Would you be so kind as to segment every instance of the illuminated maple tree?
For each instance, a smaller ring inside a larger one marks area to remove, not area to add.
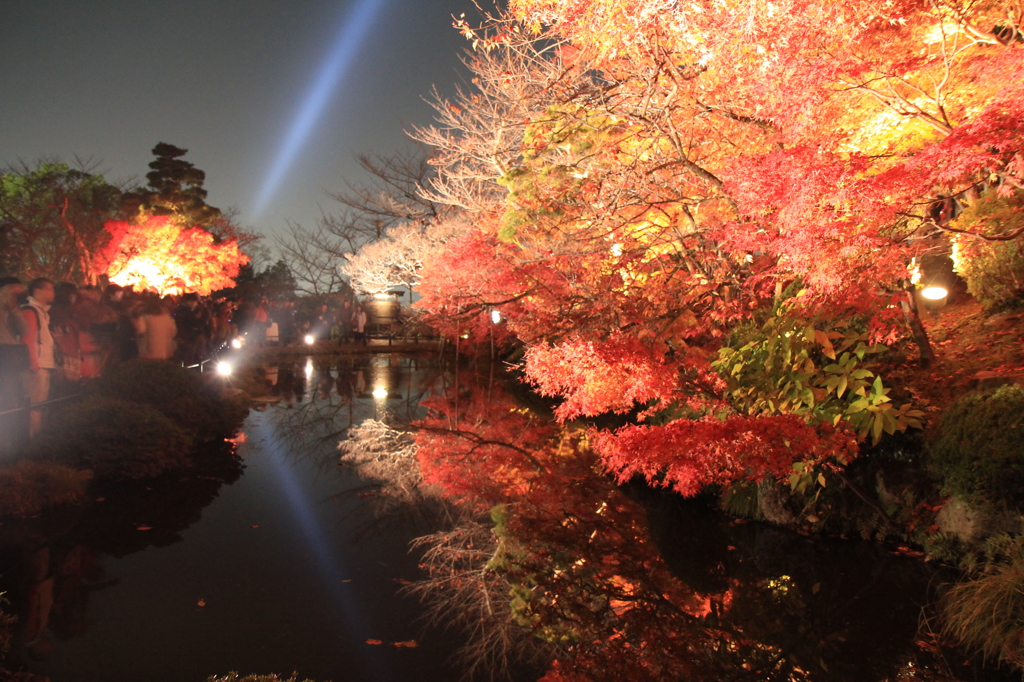
[[[917,411],[892,405],[880,377],[844,394],[860,350],[835,351],[831,343],[849,331],[869,344],[915,338],[926,361],[931,352],[914,304],[908,267],[915,258],[947,248],[953,215],[985,194],[1014,195],[1024,180],[1020,130],[1024,129],[1024,44],[1014,3],[737,1],[687,6],[659,0],[519,0],[482,30],[456,23],[472,42],[473,87],[436,102],[438,125],[416,130],[416,137],[436,150],[432,199],[465,212],[476,231],[447,243],[444,258],[423,263],[422,301],[447,333],[464,335],[491,308],[499,309],[508,331],[527,346],[523,370],[540,392],[563,401],[555,414],[564,420],[616,412],[652,424],[594,436],[608,468],[624,478],[637,473],[690,493],[708,482],[782,474],[797,461],[847,461],[856,437],[877,438],[916,425]],[[794,364],[749,372],[720,362],[721,352],[775,354],[786,321],[809,345],[799,350],[812,369]],[[778,396],[777,386],[800,385],[806,396]],[[956,231],[957,239],[990,238],[979,230]],[[749,383],[731,387],[731,374]],[[689,448],[693,461],[678,459]]]
[[[241,266],[248,262],[248,257],[239,251],[237,242],[233,239],[217,242],[212,234],[199,227],[186,228],[170,216],[153,216],[138,224],[123,221],[107,222],[104,229],[111,235],[107,246],[97,257],[94,265],[97,271],[106,273],[112,283],[140,290],[153,290],[163,295],[172,294],[195,293],[204,296],[218,290],[233,287]]]

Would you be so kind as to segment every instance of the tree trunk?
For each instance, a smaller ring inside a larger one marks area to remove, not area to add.
[[[920,355],[919,362],[921,367],[926,368],[930,366],[935,359],[935,355],[926,332],[921,321],[916,301],[914,287],[909,281],[905,281],[905,298],[900,302],[907,322],[920,349]]]

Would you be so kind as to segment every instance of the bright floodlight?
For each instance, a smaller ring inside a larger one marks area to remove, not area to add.
[[[232,366],[227,362],[223,361],[219,361],[216,366],[216,371],[219,375],[224,376],[230,376],[232,373]]]
[[[372,396],[376,399],[383,399],[388,396],[388,392],[385,388],[381,387],[376,387],[372,392]]]
[[[494,324],[499,324],[501,321],[501,315],[500,311],[496,309],[492,309],[491,314],[491,319]]]
[[[241,339],[239,338],[234,338],[231,342],[231,346],[236,349],[240,349],[241,348],[243,344]]]
[[[305,335],[304,340],[304,342],[308,345],[313,345],[315,341],[315,339],[313,335]]]
[[[926,299],[936,301],[943,299],[948,295],[948,291],[945,288],[937,286],[933,286],[925,288],[921,291],[921,295]]]

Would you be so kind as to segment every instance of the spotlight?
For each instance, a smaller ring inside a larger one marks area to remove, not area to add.
[[[227,362],[223,361],[219,361],[216,366],[216,371],[218,375],[225,376],[230,376],[233,370],[231,365]]]
[[[372,395],[374,398],[379,400],[387,398],[389,392],[385,388],[381,387],[377,387],[372,391]]]
[[[241,349],[244,344],[242,339],[239,337],[231,340],[231,346],[236,349]]]
[[[315,337],[312,335],[307,334],[304,338],[304,342],[308,345],[313,345],[315,342]]]

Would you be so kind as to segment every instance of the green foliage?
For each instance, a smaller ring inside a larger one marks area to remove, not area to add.
[[[257,273],[250,263],[242,266],[233,291],[231,293],[231,298],[244,298],[248,300],[257,300],[264,297],[271,301],[282,301],[294,298],[297,284],[287,264],[283,260],[280,260]]]
[[[192,440],[186,432],[154,408],[141,402],[130,402],[106,396],[94,396],[86,399],[58,413],[52,421],[54,425],[31,447],[32,459],[53,461],[70,466],[94,470],[97,477],[105,479],[143,479],[188,466]]]
[[[793,314],[782,312],[771,316],[760,326],[740,330],[734,335],[735,343],[719,350],[719,358],[711,364],[728,383],[728,399],[738,410],[750,414],[801,414],[812,420],[837,425],[845,420],[863,438],[870,437],[875,445],[884,433],[891,434],[911,428],[921,428],[920,418],[925,414],[906,404],[897,409],[892,404],[881,378],[869,369],[868,357],[887,350],[884,345],[867,343],[867,334],[846,323],[826,323],[819,320],[806,321]]]
[[[197,226],[208,227],[223,216],[221,210],[206,204],[207,191],[203,187],[206,173],[181,158],[189,151],[160,141],[152,150],[155,160],[149,164],[151,171],[147,174],[148,186],[131,192],[131,199],[139,203],[140,212],[151,215],[172,215],[181,219],[188,227]]]
[[[210,381],[217,381],[216,377],[185,369],[173,363],[134,360],[119,364],[100,380],[99,389],[103,395],[134,403],[153,407],[191,435],[197,442],[209,442],[229,436],[239,427],[247,412],[247,406],[236,400],[223,399],[216,394],[219,385]]]
[[[121,189],[110,184],[101,176],[61,163],[42,161],[33,168],[25,165],[5,171],[0,177],[0,274],[16,273],[23,277],[47,276],[55,280],[86,282],[91,279],[92,255],[106,243],[109,236],[103,229],[104,222],[119,217],[122,197]]]
[[[940,606],[944,633],[964,645],[980,651],[985,657],[995,659],[1024,671],[1024,537],[999,536],[990,540],[986,547],[989,559],[967,578],[949,589]]]
[[[751,481],[739,480],[725,487],[721,494],[719,503],[722,510],[732,516],[740,518],[758,519],[762,518],[759,508],[758,499],[758,483]]]
[[[993,505],[1024,508],[1024,388],[1012,384],[987,392],[974,392],[965,396],[944,412],[938,424],[937,435],[930,445],[930,465],[933,472],[940,480],[945,493],[956,495],[973,507],[984,508]]]
[[[85,497],[87,482],[80,472],[60,464],[27,460],[22,460],[11,466],[0,468],[0,517],[18,516],[22,517],[35,515],[46,509],[65,504],[74,504],[82,501]]]
[[[990,241],[967,235],[957,235],[954,239],[954,262],[957,273],[966,280],[970,293],[989,310],[1024,304],[1024,236],[1007,241]],[[984,197],[958,217],[953,226],[957,229],[968,230],[989,236],[1011,233],[1024,227],[1024,192],[1018,191],[1009,197],[999,197],[993,194]]]

